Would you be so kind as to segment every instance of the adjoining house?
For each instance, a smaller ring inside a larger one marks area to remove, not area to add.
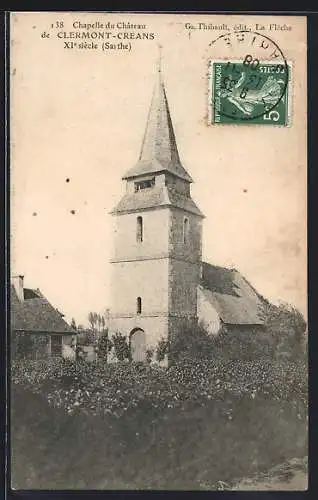
[[[56,309],[52,305],[42,293],[39,289],[34,289],[24,288],[24,277],[20,275],[12,277],[11,292],[11,335],[12,357],[20,355],[35,359],[45,357],[64,357],[75,358],[75,353],[74,346],[76,342],[76,332],[67,323],[63,318],[63,314]]]
[[[109,328],[111,333],[118,331],[129,338],[133,359],[139,361],[145,359],[147,348],[155,346],[161,338],[168,339],[171,334],[182,329],[184,322],[203,322],[211,334],[217,334],[221,329],[259,332],[265,330],[262,309],[266,302],[243,277],[238,271],[215,266],[202,262],[202,223],[204,216],[191,195],[192,178],[183,166],[180,159],[160,66],[159,68],[139,157],[135,165],[126,172],[122,179],[126,185],[125,193],[112,211],[115,225],[113,255],[111,259],[112,274],[111,289],[112,303]]]

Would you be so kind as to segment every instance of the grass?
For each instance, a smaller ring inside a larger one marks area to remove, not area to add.
[[[165,409],[158,411],[145,404],[131,410],[118,419],[96,415],[68,415],[63,410],[50,407],[44,397],[33,393],[21,386],[14,386],[12,390],[12,425],[11,429],[12,461],[12,487],[19,489],[181,489],[218,489],[221,483],[234,485],[241,478],[257,474],[291,458],[305,456],[307,448],[307,422],[298,416],[297,410],[290,402],[265,399],[239,399],[235,401],[211,401],[204,407],[190,402],[182,408]],[[229,402],[233,409],[232,413],[228,413]]]

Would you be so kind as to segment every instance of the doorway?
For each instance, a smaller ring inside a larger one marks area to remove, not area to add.
[[[145,361],[146,357],[146,338],[144,330],[143,330],[139,328],[135,328],[131,331],[130,336],[130,347],[131,351],[132,361],[138,362],[142,362]]]

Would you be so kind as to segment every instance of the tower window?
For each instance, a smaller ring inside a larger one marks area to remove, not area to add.
[[[136,238],[137,242],[142,242],[143,240],[143,221],[141,216],[139,216],[137,217],[137,221]]]
[[[189,219],[186,217],[185,216],[183,223],[183,242],[184,244],[188,243],[189,237]]]
[[[155,178],[150,178],[152,179],[149,179],[137,182],[134,183],[135,191],[136,192],[137,192],[144,189],[151,188],[155,185]]]
[[[141,314],[142,310],[142,302],[141,297],[137,297],[137,314]]]

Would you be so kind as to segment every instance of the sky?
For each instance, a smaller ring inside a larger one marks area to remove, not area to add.
[[[39,288],[54,306],[64,313],[67,321],[74,317],[77,323],[86,324],[89,311],[102,312],[110,303],[110,260],[112,253],[112,218],[109,213],[123,195],[126,187],[120,178],[138,159],[155,78],[158,43],[162,45],[162,70],[181,161],[194,180],[192,196],[206,217],[203,226],[203,260],[214,264],[238,269],[259,292],[274,302],[284,301],[295,305],[306,317],[306,265],[306,25],[300,18],[287,18],[293,23],[291,31],[275,32],[275,39],[284,47],[285,55],[293,64],[291,88],[292,100],[292,124],[288,127],[269,127],[253,125],[211,125],[207,123],[208,82],[206,72],[207,45],[216,34],[206,30],[190,33],[185,27],[188,16],[113,14],[62,14],[65,32],[73,31],[72,22],[121,21],[147,24],[147,31],[155,34],[154,40],[132,40],[131,51],[107,50],[67,50],[50,27],[57,20],[57,13],[18,13],[12,18],[11,100],[11,272],[24,275],[26,287]],[[221,24],[225,17],[206,16],[206,21]],[[240,17],[230,21],[228,16],[225,21],[232,26]],[[46,29],[51,38],[40,37]],[[249,18],[252,25],[260,18]],[[190,16],[194,23],[199,18]]]

